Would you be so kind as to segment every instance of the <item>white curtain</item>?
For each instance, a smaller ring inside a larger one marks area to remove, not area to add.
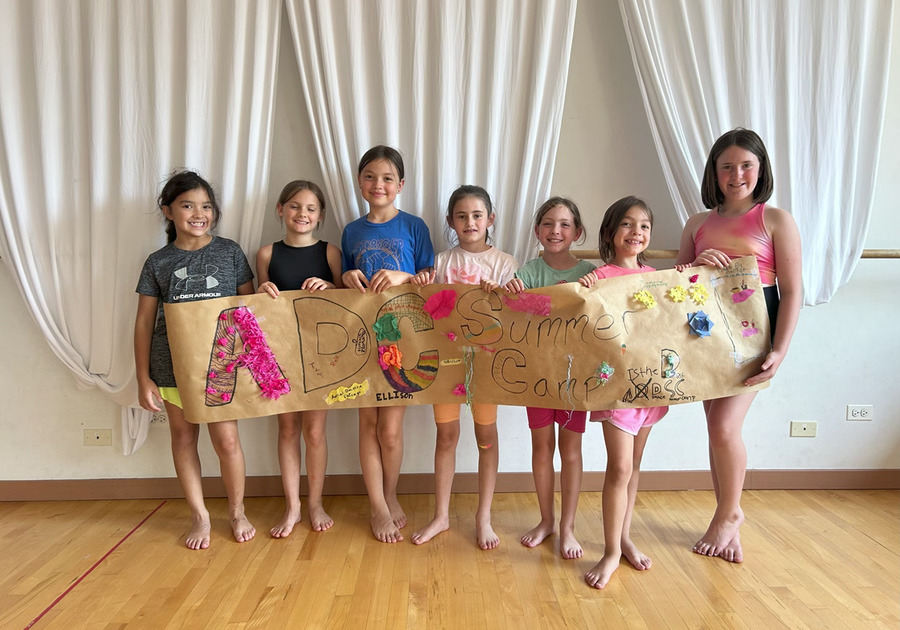
[[[151,2],[108,0],[5,0],[0,6],[0,20],[7,35],[0,39],[0,251],[30,311],[53,351],[85,388],[98,387],[123,406],[136,405],[133,357],[133,326],[137,300],[134,290],[144,258],[165,242],[162,220],[154,205],[161,183],[175,167],[190,167],[207,177],[219,193],[223,216],[218,233],[237,240],[248,254],[257,250],[267,194],[275,73],[281,0],[155,0]],[[134,407],[123,407],[123,451],[128,454],[141,445],[150,415]]]
[[[826,303],[841,285],[849,280],[862,251],[871,211],[887,92],[892,0],[619,0],[620,6],[653,136],[677,213],[683,222],[693,213],[703,210],[698,191],[706,158],[713,141],[724,132],[737,126],[755,129],[766,143],[775,170],[775,192],[771,204],[790,210],[798,223],[803,243],[803,281],[806,304]]]
[[[324,188],[342,225],[368,212],[357,192],[356,169],[361,154],[375,144],[388,144],[400,150],[406,166],[406,185],[396,205],[426,219],[439,252],[444,232],[446,203],[451,192],[461,184],[483,185],[495,201],[497,216],[494,233],[495,245],[524,261],[534,255],[537,245],[528,226],[536,207],[549,196],[560,130],[576,6],[576,0],[449,0],[441,2],[430,0],[287,0],[287,11],[318,156],[324,175]]]

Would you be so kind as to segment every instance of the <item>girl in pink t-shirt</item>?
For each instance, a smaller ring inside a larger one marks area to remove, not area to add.
[[[668,406],[632,409],[618,409],[592,412],[591,421],[602,420],[607,454],[607,466],[602,496],[602,506],[605,544],[603,558],[585,574],[585,581],[594,588],[603,589],[617,568],[623,554],[636,570],[647,570],[651,565],[651,560],[637,548],[630,538],[630,528],[638,486],[640,462],[651,427],[667,413]],[[653,215],[647,203],[631,195],[616,201],[606,211],[599,232],[599,257],[606,263],[578,280],[583,286],[592,287],[598,279],[654,271],[652,267],[645,265],[643,253],[649,245],[653,222]]]

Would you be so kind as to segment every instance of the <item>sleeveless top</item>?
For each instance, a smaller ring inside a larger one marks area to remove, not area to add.
[[[319,241],[313,245],[302,247],[293,247],[286,244],[281,240],[272,244],[272,253],[268,268],[269,280],[275,284],[280,291],[299,290],[306,279],[316,277],[329,282],[334,282],[332,273],[327,260],[327,242]]]
[[[761,283],[765,286],[774,285],[776,280],[775,255],[773,241],[764,224],[764,203],[759,203],[742,215],[733,217],[722,217],[715,209],[710,212],[706,219],[699,227],[694,238],[695,256],[707,249],[717,249],[734,258],[751,255],[756,255],[758,263]]]

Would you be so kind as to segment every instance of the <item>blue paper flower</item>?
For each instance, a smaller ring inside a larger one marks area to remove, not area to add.
[[[707,337],[711,335],[710,330],[714,324],[709,319],[707,314],[702,311],[688,314],[688,324],[691,330],[691,333],[701,337]]]

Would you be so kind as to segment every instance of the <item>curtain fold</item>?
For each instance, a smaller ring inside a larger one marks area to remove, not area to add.
[[[774,167],[775,191],[771,204],[788,209],[797,221],[803,244],[803,284],[806,305],[828,302],[840,286],[849,280],[862,252],[870,218],[886,102],[893,0],[618,0],[654,141],[675,208],[682,222],[703,208],[698,191],[706,158],[713,141],[724,132],[737,126],[755,129],[765,141]]]
[[[109,0],[10,0],[0,5],[0,21],[16,36],[0,39],[0,232],[0,253],[33,317],[55,355],[71,370],[81,388],[97,387],[122,406],[123,452],[132,453],[145,439],[150,415],[136,407],[133,358],[133,326],[137,300],[134,290],[144,257],[164,243],[163,225],[154,203],[162,182],[177,167],[195,168],[215,186],[224,215],[217,232],[238,241],[247,253],[255,252],[261,235],[267,192],[281,2],[277,0],[158,0],[146,3]]]
[[[495,201],[497,216],[494,231],[494,245],[524,261],[536,254],[537,243],[527,228],[538,205],[549,197],[560,131],[576,6],[576,0],[519,0],[434,2],[429,0],[287,0],[287,12],[325,189],[339,222],[344,225],[368,212],[357,192],[356,166],[362,153],[375,144],[388,144],[400,149],[407,169],[406,185],[397,203],[399,208],[423,217],[429,225],[438,252],[443,248],[445,206],[451,192],[462,183],[483,185]]]

